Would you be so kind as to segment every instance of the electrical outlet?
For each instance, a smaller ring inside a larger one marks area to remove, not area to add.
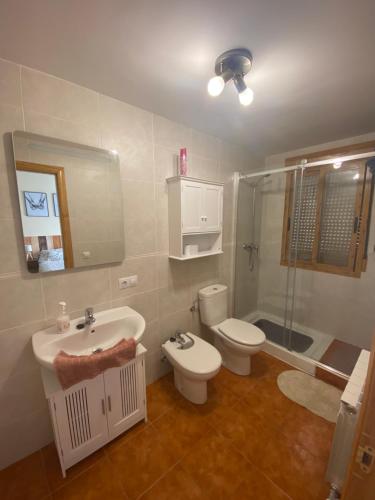
[[[119,287],[120,289],[124,289],[137,286],[138,282],[138,278],[137,274],[132,276],[120,278],[118,279]]]

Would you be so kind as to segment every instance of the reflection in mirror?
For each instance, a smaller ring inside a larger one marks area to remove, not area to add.
[[[118,159],[117,155],[112,152],[28,133],[16,131],[13,135],[13,143],[26,264],[29,271],[36,273],[76,268],[122,261],[124,257],[124,246],[121,185]]]

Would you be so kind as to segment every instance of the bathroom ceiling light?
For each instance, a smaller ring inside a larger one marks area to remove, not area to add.
[[[252,64],[252,56],[249,50],[240,48],[241,49],[233,49],[225,52],[216,59],[215,66],[215,70],[216,76],[210,79],[207,86],[208,93],[215,97],[221,94],[227,81],[233,80],[235,86],[239,94],[239,100],[242,105],[247,106],[254,100],[254,94],[252,90],[248,88],[244,80],[244,76],[250,71]]]
[[[342,164],[342,162],[341,161],[337,161],[333,163],[333,167],[334,169],[338,169],[341,168]]]
[[[221,94],[224,88],[225,84],[225,83],[224,79],[220,76],[215,76],[210,79],[207,86],[208,93],[212,96],[215,97]]]

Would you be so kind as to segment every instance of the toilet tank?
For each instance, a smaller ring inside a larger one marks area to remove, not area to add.
[[[227,286],[219,284],[216,284],[205,287],[198,292],[200,315],[202,323],[208,326],[213,326],[218,324],[227,319],[228,310],[227,299]]]

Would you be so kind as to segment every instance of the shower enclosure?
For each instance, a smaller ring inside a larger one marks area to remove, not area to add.
[[[294,166],[244,175],[238,174],[236,179],[237,201],[234,303],[234,316],[253,323],[263,330],[267,339],[265,350],[313,374],[319,366],[344,378],[350,374],[362,348],[369,349],[375,326],[375,219],[373,197],[373,151],[335,159],[300,163]]]

